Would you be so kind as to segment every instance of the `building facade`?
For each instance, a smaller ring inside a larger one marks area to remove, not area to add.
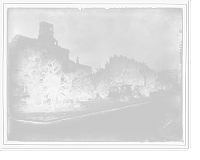
[[[26,37],[21,35],[16,35],[9,44],[8,47],[10,56],[11,54],[13,57],[15,53],[13,53],[17,47],[19,47],[24,50],[28,50],[27,49],[28,46],[32,48],[38,48],[42,51],[42,55],[46,57],[51,56],[53,56],[62,63],[62,70],[64,73],[75,72],[76,68],[75,62],[69,59],[69,53],[70,53],[69,49],[67,49],[63,48],[58,45],[58,41],[54,38],[54,29],[52,24],[48,23],[43,21],[39,23],[39,34],[37,39],[33,38]],[[78,66],[84,67],[91,70],[91,68],[90,66],[82,65],[81,64]]]
[[[70,53],[69,49],[62,48],[62,47],[58,45],[58,41],[54,38],[54,25],[47,22],[43,21],[39,23],[39,34],[37,39],[35,38],[31,38],[20,35],[16,35],[8,45],[8,60],[13,59],[13,57],[17,56],[17,53],[24,49],[28,47],[40,50],[49,54],[59,61],[62,65],[62,68],[65,73],[70,72],[76,71],[80,70],[87,73],[87,74],[91,74],[92,72],[92,68],[93,67],[82,64],[79,63],[79,61],[75,62],[69,59],[69,53]]]

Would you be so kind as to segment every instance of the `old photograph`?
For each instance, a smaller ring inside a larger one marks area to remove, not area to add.
[[[184,77],[183,30],[184,23],[183,18],[183,7],[111,7],[107,8],[101,7],[45,7],[41,7],[11,7],[7,9],[7,13],[6,72],[6,120],[7,124],[6,137],[8,142],[110,142],[163,143],[176,142],[184,142],[185,109],[183,96],[184,88],[183,81]]]

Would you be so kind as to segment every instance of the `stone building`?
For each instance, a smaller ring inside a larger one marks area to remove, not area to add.
[[[16,35],[8,45],[8,59],[12,61],[19,51],[20,51],[28,47],[29,47],[40,50],[49,54],[50,54],[56,59],[61,62],[63,71],[67,73],[67,72],[71,72],[79,70],[86,72],[87,74],[91,74],[92,72],[92,67],[75,62],[69,59],[69,53],[70,53],[69,49],[62,48],[62,47],[58,45],[58,41],[54,38],[54,26],[47,22],[43,21],[39,23],[39,34],[37,39],[35,38],[31,38],[20,35]]]
[[[58,45],[58,41],[54,38],[54,29],[52,24],[48,23],[43,21],[39,23],[39,34],[37,39],[35,38],[31,38],[20,35],[16,35],[9,44],[8,47],[10,55],[14,56],[14,53],[12,53],[15,49],[15,48],[19,47],[24,50],[27,50],[27,47],[38,48],[42,51],[42,55],[47,57],[49,56],[53,56],[61,62],[62,62],[62,69],[64,73],[73,72],[75,71],[76,67],[75,62],[69,59],[69,53],[70,53],[69,49],[67,49],[63,48]],[[87,69],[91,70],[91,68],[90,66],[82,65],[80,63],[79,67],[87,68]]]

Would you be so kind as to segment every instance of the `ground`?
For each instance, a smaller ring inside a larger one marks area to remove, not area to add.
[[[121,109],[128,106],[136,105],[144,103],[148,103],[149,102],[154,101],[159,98],[157,97],[145,97],[141,98],[134,98],[128,101],[110,100],[100,100],[84,101],[80,102],[81,106],[83,106],[83,107],[71,110],[64,111],[58,112],[60,111],[39,112],[29,112],[31,113],[23,112],[19,112],[12,114],[11,118],[18,120],[30,121],[35,122],[45,122],[43,123],[52,122],[56,120],[69,119],[73,119],[73,118],[85,115],[92,114],[97,114],[103,112],[109,111],[117,109]]]
[[[147,104],[137,106],[115,111],[110,112],[102,114],[95,115],[73,120],[68,120],[54,123],[50,124],[33,124],[21,122],[14,121],[10,121],[8,125],[8,139],[12,140],[21,141],[132,141],[166,141],[173,140],[158,135],[159,128],[164,124],[163,120],[165,113],[171,110],[176,109],[181,113],[181,109],[180,96],[176,94],[174,95],[170,95],[170,98],[165,99]]]

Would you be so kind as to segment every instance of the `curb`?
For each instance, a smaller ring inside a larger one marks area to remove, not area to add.
[[[164,136],[177,137],[181,137],[179,135],[171,134],[167,133],[180,122],[181,118],[181,116],[179,116],[169,124],[159,132],[157,133],[160,135]]]
[[[161,98],[150,99],[152,100],[147,100],[142,102],[134,103],[126,105],[115,107],[107,109],[105,109],[97,111],[86,113],[84,113],[72,116],[65,117],[51,120],[48,121],[36,120],[27,119],[15,118],[10,117],[9,119],[11,120],[20,121],[26,122],[37,123],[45,124],[52,123],[59,121],[73,119],[86,116],[91,115],[102,113],[103,113],[107,112],[121,109],[130,107],[131,106],[137,106],[139,105],[148,103],[164,99],[168,98],[170,97],[159,97]]]

